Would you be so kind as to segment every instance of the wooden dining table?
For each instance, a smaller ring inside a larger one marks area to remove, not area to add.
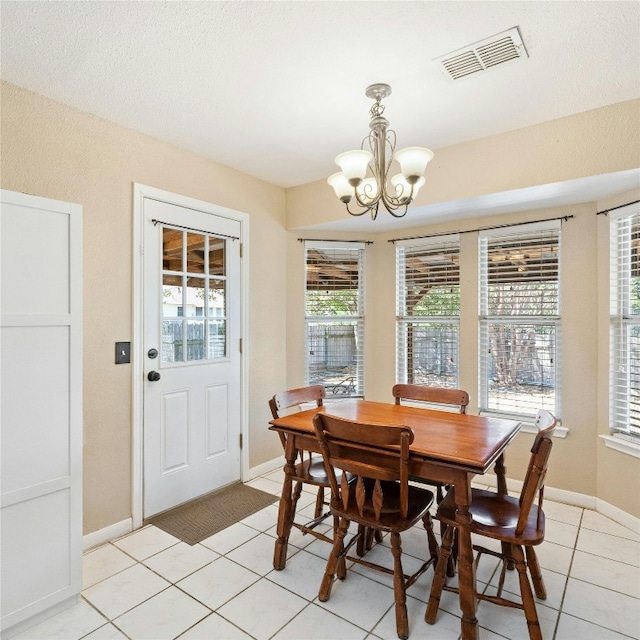
[[[457,508],[458,540],[458,575],[460,607],[462,614],[462,636],[464,640],[478,639],[476,611],[475,573],[470,529],[471,517],[469,509],[471,498],[471,482],[476,475],[482,475],[494,468],[497,477],[498,491],[506,494],[504,452],[521,427],[518,421],[491,417],[455,413],[419,407],[369,401],[360,399],[349,399],[271,420],[270,429],[284,434],[286,438],[283,490],[280,499],[273,565],[278,570],[285,568],[288,540],[293,521],[292,488],[296,457],[299,450],[320,452],[313,428],[313,416],[319,411],[362,423],[373,423],[412,427],[415,437],[410,449],[410,476],[451,484]]]

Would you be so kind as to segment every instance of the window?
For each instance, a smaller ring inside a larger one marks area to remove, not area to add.
[[[613,432],[640,437],[640,206],[634,204],[610,214],[611,220],[611,325],[610,420],[611,428]]]
[[[426,239],[398,244],[396,252],[397,279],[397,382],[454,388],[458,388],[459,344],[459,283],[459,240],[458,235]]]
[[[226,240],[201,232],[188,232],[163,224],[162,233],[162,342],[161,362],[166,365],[223,358],[227,357],[226,290]]]
[[[363,281],[364,243],[314,242],[308,241],[305,246],[306,276],[305,313],[306,325],[306,384],[323,384],[327,391],[327,397],[364,396],[363,357],[364,317],[364,285]]]
[[[479,257],[480,283],[480,404],[480,411],[533,419],[540,408],[551,410],[558,418],[561,414],[560,369],[561,340],[559,274],[560,256],[560,223],[556,222],[533,224],[481,232]]]

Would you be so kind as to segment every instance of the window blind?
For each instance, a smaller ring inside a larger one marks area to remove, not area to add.
[[[560,311],[560,224],[555,222],[536,225],[525,225],[504,230],[491,230],[480,234],[479,268],[480,272],[480,407],[483,411],[534,418],[539,408],[549,409],[559,418],[561,409],[559,356],[561,352]]]
[[[309,241],[305,243],[305,265],[306,379],[307,384],[321,384],[325,386],[328,398],[335,396],[364,396],[364,368],[363,364],[364,344],[364,287],[363,274],[365,245],[360,243],[345,243]]]
[[[459,368],[460,250],[459,236],[453,235],[398,244],[396,249],[397,311],[397,382],[455,388],[459,386],[458,379]]]
[[[614,214],[610,214],[611,266],[611,313],[610,422],[612,431],[640,438],[640,205],[635,204],[623,208]]]

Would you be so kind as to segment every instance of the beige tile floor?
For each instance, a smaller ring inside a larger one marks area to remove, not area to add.
[[[357,565],[350,570],[346,580],[335,584],[329,602],[318,602],[317,591],[330,546],[294,530],[290,539],[289,558],[285,571],[273,571],[272,559],[277,509],[276,503],[192,547],[151,525],[84,554],[84,586],[81,603],[15,638],[19,640],[117,640],[219,640],[397,639],[390,577]],[[547,537],[538,552],[548,593],[546,601],[537,604],[544,640],[610,640],[640,637],[640,536],[593,511],[546,501]],[[423,618],[432,576],[431,570],[408,590],[410,639],[456,640],[461,636],[457,596],[445,592],[435,626],[426,625]],[[529,638],[522,612],[481,602],[477,613],[481,640],[516,640]],[[416,529],[403,536],[404,562],[408,570],[425,549],[424,532]],[[484,556],[477,575],[480,588],[491,590],[497,579],[497,561]],[[251,486],[279,494],[281,471],[251,481]],[[385,542],[369,552],[379,559],[391,559]],[[510,573],[505,589],[518,593],[517,582]],[[308,511],[313,505],[313,494],[304,492]]]

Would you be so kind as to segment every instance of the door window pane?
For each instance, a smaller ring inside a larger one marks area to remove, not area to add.
[[[209,299],[209,309],[208,313],[209,317],[213,317],[218,318],[226,316],[226,281],[214,280],[210,280]]]
[[[209,266],[208,273],[213,276],[225,276],[225,241],[219,238],[209,237]]]
[[[162,231],[162,253],[163,271],[169,271],[180,272],[183,268],[183,232],[173,229],[164,227]]]
[[[205,294],[205,283],[206,285],[205,278],[189,277],[187,281],[187,304],[185,316],[188,317],[194,317],[199,315],[203,315],[202,310],[204,306]],[[201,313],[196,313],[199,307]]]
[[[186,320],[187,361],[203,360],[206,359],[207,355],[205,351],[205,325],[204,321],[198,320]]]
[[[183,323],[182,319],[170,319],[164,318],[162,324],[162,348],[161,353],[162,359],[162,363],[175,363],[183,361]]]
[[[205,249],[206,235],[187,232],[186,235],[187,257],[187,271],[190,273],[205,273]]]
[[[209,347],[208,358],[212,359],[217,358],[221,358],[226,356],[226,320],[222,319],[209,322]]]

